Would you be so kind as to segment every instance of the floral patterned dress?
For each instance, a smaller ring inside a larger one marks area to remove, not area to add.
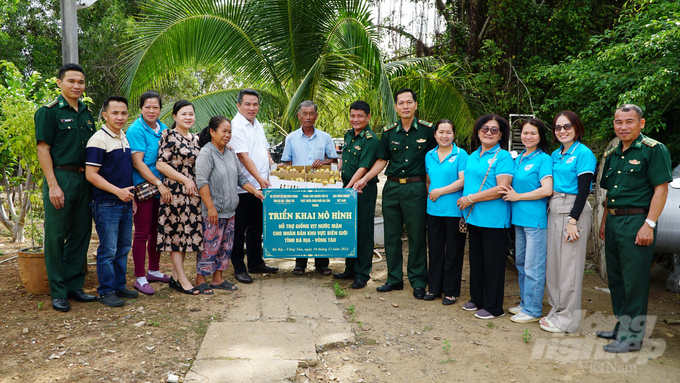
[[[202,221],[200,205],[201,201],[200,197],[187,195],[186,188],[183,183],[174,180],[166,176],[163,182],[170,189],[173,198],[171,203],[161,203],[159,214],[157,245],[157,250],[161,252],[196,252],[202,250]],[[159,144],[158,159],[167,163],[177,171],[195,182],[195,161],[200,149],[198,145],[198,136],[190,133],[190,138],[185,137],[175,130],[166,129],[162,132]]]

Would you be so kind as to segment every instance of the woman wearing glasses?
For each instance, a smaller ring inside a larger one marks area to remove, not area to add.
[[[547,332],[574,332],[578,329],[581,313],[581,295],[586,253],[586,246],[591,224],[591,206],[587,201],[596,165],[596,159],[591,150],[581,143],[580,139],[584,133],[584,127],[578,115],[571,111],[563,111],[556,116],[553,122],[555,140],[562,144],[560,148],[552,153],[554,192],[549,204],[547,261],[546,268],[546,286],[549,302],[552,308],[549,314],[540,320],[540,327]]]
[[[504,315],[503,304],[506,249],[511,216],[510,203],[501,199],[500,191],[510,186],[514,168],[513,159],[506,149],[510,134],[508,122],[498,115],[488,114],[477,119],[474,124],[472,137],[481,146],[469,156],[464,173],[464,183],[463,196],[456,202],[459,209],[464,210],[463,215],[468,223],[470,275],[470,300],[461,307],[468,311],[476,311],[475,316],[480,319],[490,319]]]

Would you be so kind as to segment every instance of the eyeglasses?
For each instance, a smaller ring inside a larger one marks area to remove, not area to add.
[[[554,127],[554,131],[557,132],[561,131],[563,129],[566,131],[571,131],[573,127],[574,126],[570,123],[566,123],[568,124],[560,125],[555,125]]]
[[[499,129],[498,127],[494,127],[488,126],[485,125],[480,128],[480,131],[484,134],[491,132],[492,135],[494,135],[498,134],[500,130]]]

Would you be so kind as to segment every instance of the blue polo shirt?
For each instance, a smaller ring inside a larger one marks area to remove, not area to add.
[[[578,176],[582,174],[589,173],[594,174],[597,162],[595,157],[591,150],[578,141],[575,141],[565,154],[561,154],[563,145],[557,150],[553,152],[551,156],[553,167],[553,173],[554,183],[553,187],[554,191],[559,193],[574,194],[578,194]]]
[[[454,143],[452,146],[452,151],[441,163],[437,152],[438,146],[427,153],[425,157],[425,166],[427,174],[430,179],[430,187],[428,192],[434,189],[445,187],[451,184],[459,179],[459,172],[464,171],[467,164],[468,155],[465,150],[459,148]],[[442,195],[434,202],[427,198],[427,214],[435,216],[452,217],[461,217],[462,213],[458,208],[456,204],[457,200],[464,194],[462,189],[456,192]]]
[[[298,166],[308,165],[312,165],[315,160],[324,160],[326,155],[330,159],[337,158],[337,154],[333,140],[329,134],[314,128],[314,134],[310,137],[304,135],[301,128],[287,135],[285,141],[285,145],[281,160],[284,161],[292,161],[292,165]]]
[[[525,193],[533,191],[541,187],[541,181],[548,177],[552,177],[552,164],[551,157],[540,149],[536,149],[534,152],[525,157],[525,149],[515,160],[515,169],[512,184],[513,189],[518,193]],[[515,201],[511,202],[512,217],[512,225],[535,228],[547,229],[547,210],[548,196],[537,200],[519,201]]]
[[[463,194],[465,196],[479,192],[487,170],[491,167],[487,178],[482,189],[482,191],[498,186],[496,176],[506,175],[513,176],[514,165],[512,157],[508,151],[501,149],[499,143],[491,149],[485,152],[480,157],[481,147],[469,155],[464,175],[465,179]],[[476,202],[470,215],[467,220],[468,223],[476,226],[488,228],[510,228],[511,212],[510,203],[499,198],[491,201]],[[470,210],[470,207],[464,211],[466,217]],[[496,153],[498,153],[495,160],[491,161]]]
[[[107,181],[118,188],[133,187],[132,174],[132,160],[131,151],[125,134],[122,130],[119,136],[115,134],[105,126],[104,126],[89,139],[86,148],[86,153],[85,164],[88,166],[95,166],[100,168],[98,173]],[[116,195],[93,186],[92,198],[95,203],[114,203],[119,204],[132,205],[132,201],[126,202],[121,201]]]
[[[160,128],[157,134],[141,117],[128,127],[126,134],[132,153],[140,152],[144,153],[143,161],[149,168],[157,178],[163,180],[162,176],[156,168],[156,164],[158,152],[159,141],[163,130],[169,128],[159,120],[157,122]],[[136,169],[133,169],[133,181],[135,186],[140,184],[146,181]]]

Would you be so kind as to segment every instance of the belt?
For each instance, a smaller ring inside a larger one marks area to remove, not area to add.
[[[60,166],[55,166],[55,168],[68,171],[79,173],[83,173],[85,172],[85,168],[83,167],[67,165],[58,165]]]
[[[405,178],[387,177],[388,180],[402,184],[403,184],[422,181],[426,180],[424,176],[419,176],[415,177]]]
[[[645,214],[649,211],[648,209],[640,208],[625,208],[621,209],[608,209],[609,213],[610,214],[614,216],[631,215]]]

